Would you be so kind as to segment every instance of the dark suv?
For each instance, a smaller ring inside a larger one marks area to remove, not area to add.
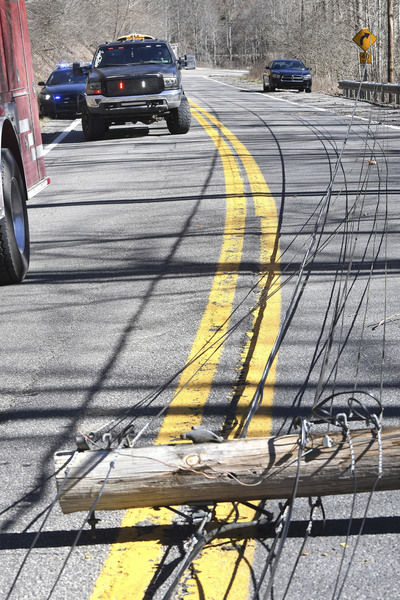
[[[300,91],[311,92],[312,86],[312,81],[311,70],[304,65],[300,60],[288,59],[276,59],[267,65],[263,78],[263,91],[273,92],[276,88],[285,89],[296,89]]]
[[[171,134],[183,134],[189,132],[191,121],[190,107],[182,87],[182,81],[180,69],[186,65],[184,58],[176,59],[172,49],[165,40],[140,40],[109,43],[100,45],[96,51],[86,85],[86,100],[82,114],[82,126],[85,138],[89,140],[102,138],[110,126],[124,124],[128,122],[149,124],[164,118]]]

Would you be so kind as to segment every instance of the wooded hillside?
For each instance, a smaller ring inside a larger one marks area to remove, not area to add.
[[[36,76],[45,79],[58,62],[65,60],[90,60],[97,44],[114,39],[121,34],[133,31],[143,32],[179,43],[180,54],[195,53],[199,65],[254,67],[276,57],[298,57],[313,69],[314,83],[321,89],[334,89],[339,78],[359,78],[361,71],[358,48],[351,38],[362,28],[369,28],[379,39],[373,47],[373,63],[368,69],[368,79],[374,81],[387,81],[387,37],[388,21],[387,10],[391,0],[272,0],[31,0],[26,0]],[[394,3],[394,19],[395,47],[398,47],[399,3]],[[395,57],[395,81],[399,75],[399,66]]]

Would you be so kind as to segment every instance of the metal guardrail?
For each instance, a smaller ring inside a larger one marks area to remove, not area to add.
[[[400,84],[371,82],[363,82],[347,80],[338,81],[339,88],[343,90],[345,98],[356,98],[361,84],[360,95],[360,99],[372,102],[377,102],[386,104],[400,104]]]

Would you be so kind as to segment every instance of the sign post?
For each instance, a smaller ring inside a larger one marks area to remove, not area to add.
[[[371,57],[371,53],[366,52],[362,51],[361,53],[360,51],[360,64],[371,64],[372,62]]]
[[[372,32],[365,28],[363,28],[353,37],[353,41],[357,44],[362,51],[360,54],[360,64],[364,65],[371,64],[371,49],[372,45],[376,42],[377,38]],[[364,72],[364,79],[366,79],[366,66]]]

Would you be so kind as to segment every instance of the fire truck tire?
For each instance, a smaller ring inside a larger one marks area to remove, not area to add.
[[[186,96],[182,96],[181,102],[178,108],[172,109],[170,114],[166,117],[166,121],[169,132],[174,135],[177,134],[184,134],[188,132],[190,128],[191,120],[191,116],[189,103]]]
[[[26,203],[26,191],[18,165],[13,155],[9,149],[2,149],[1,154],[1,163],[2,185],[4,208],[4,214],[0,220],[0,285],[5,285],[22,282],[27,272],[29,264],[30,246],[28,217]]]
[[[84,136],[87,141],[98,140],[103,138],[108,128],[104,120],[97,116],[90,113],[84,105],[82,112],[82,128]]]

